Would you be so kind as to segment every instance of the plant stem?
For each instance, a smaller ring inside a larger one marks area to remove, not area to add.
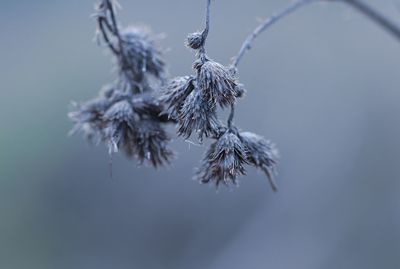
[[[280,20],[284,18],[305,5],[319,0],[296,0],[280,11],[279,11],[268,18],[264,21],[258,26],[256,28],[246,39],[242,45],[237,56],[233,58],[233,62],[232,64],[235,69],[244,55],[251,47],[252,42],[263,32],[271,26]]]
[[[123,42],[121,37],[120,34],[116,18],[114,8],[114,4],[113,6],[112,0],[106,0],[107,2],[109,13],[110,11],[111,22],[114,29],[113,34],[117,37],[118,41],[119,51],[125,61],[127,61],[122,43]]]
[[[238,54],[233,59],[232,65],[235,69],[246,52],[250,49],[253,42],[259,35],[275,23],[301,8],[302,7],[313,2],[342,2],[347,4],[351,6],[371,20],[400,41],[400,26],[395,23],[381,14],[362,0],[296,0],[288,5],[287,7],[269,17],[258,26],[256,28],[246,39],[243,43],[240,49]]]
[[[235,105],[233,102],[231,105],[231,108],[227,123],[228,127],[228,129],[231,129],[233,122],[235,111]]]
[[[386,31],[391,34],[397,39],[400,41],[400,27],[380,13],[370,6],[363,1],[359,0],[335,0],[338,1],[342,1],[347,4],[355,8],[355,9],[363,14],[371,20],[377,24]]]
[[[116,55],[120,54],[119,53],[118,50],[114,47],[109,38],[106,30],[104,27],[103,23],[107,25],[105,26],[112,32],[108,26],[109,26],[104,18],[100,17],[98,19],[98,25],[99,29],[102,34],[103,38],[105,42],[113,53]]]
[[[203,41],[202,45],[199,51],[200,58],[204,61],[205,61],[205,57],[206,53],[205,46],[207,38],[209,33],[210,26],[210,22],[211,4],[211,0],[205,0],[207,1],[206,10],[206,14],[205,27],[202,33],[202,37]]]

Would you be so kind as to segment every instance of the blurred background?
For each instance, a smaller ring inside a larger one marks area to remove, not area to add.
[[[0,6],[0,242],[0,268],[14,269],[163,268],[167,269],[268,268],[280,269],[349,268],[400,268],[400,43],[350,8],[340,4],[315,4],[300,11],[276,25],[258,39],[239,67],[240,78],[248,90],[246,98],[240,101],[236,121],[240,128],[262,135],[276,143],[281,153],[278,181],[281,190],[274,195],[264,175],[252,169],[241,179],[239,188],[219,188],[200,184],[190,179],[206,148],[190,145],[177,137],[173,143],[180,155],[171,167],[154,170],[120,156],[114,157],[113,180],[109,175],[109,158],[105,146],[91,147],[79,136],[67,137],[72,124],[67,117],[71,100],[84,101],[96,96],[102,85],[114,80],[110,56],[93,42],[95,23],[90,17],[94,4],[92,0],[49,1],[1,1]],[[205,1],[171,0],[119,0],[123,8],[118,14],[123,25],[135,24],[151,26],[154,32],[167,34],[162,41],[171,76],[190,74],[194,53],[183,46],[186,34],[202,27]],[[288,2],[280,0],[219,0],[214,2],[208,52],[217,61],[227,64],[261,17],[265,18]],[[366,1],[400,23],[400,11],[394,0]]]

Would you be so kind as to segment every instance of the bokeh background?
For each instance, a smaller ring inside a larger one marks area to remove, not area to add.
[[[400,46],[398,42],[362,16],[342,4],[315,4],[282,21],[259,38],[240,66],[240,78],[248,90],[247,98],[240,101],[236,121],[240,128],[266,136],[278,145],[282,156],[278,176],[280,191],[274,195],[262,173],[250,169],[247,176],[241,179],[239,188],[216,188],[196,183],[191,178],[205,148],[193,146],[177,138],[173,143],[180,156],[169,168],[156,170],[146,167],[138,167],[135,161],[118,156],[114,158],[114,177],[110,180],[107,151],[103,146],[89,147],[80,136],[67,137],[72,124],[66,117],[71,100],[84,101],[96,95],[101,86],[113,80],[112,63],[107,54],[93,42],[95,23],[89,16],[93,11],[93,0],[50,1],[0,0],[0,268],[9,269],[157,268],[174,269],[266,268],[283,269],[346,268],[400,269]],[[119,14],[123,24],[150,25],[155,32],[167,34],[163,42],[171,76],[190,74],[194,55],[182,45],[186,34],[201,28],[204,14],[204,0],[119,0],[123,7]],[[288,2],[280,0],[217,0],[213,6],[208,52],[216,60],[226,64],[239,48],[242,41],[258,22]],[[394,0],[366,1],[400,23],[400,11]]]

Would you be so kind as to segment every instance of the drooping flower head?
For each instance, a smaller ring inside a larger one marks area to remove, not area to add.
[[[239,85],[233,73],[230,69],[210,59],[206,58],[205,61],[198,59],[194,64],[194,68],[197,72],[197,82],[200,89],[204,92],[206,97],[210,102],[214,104],[218,104],[222,107],[230,106],[230,105],[235,103],[237,97],[241,97],[244,93],[243,85]]]
[[[242,142],[246,149],[247,155],[247,159],[248,163],[258,168],[263,171],[266,175],[274,191],[278,190],[274,178],[276,171],[276,166],[278,161],[279,155],[278,151],[275,146],[271,142],[266,140],[262,137],[253,133],[249,132],[241,132],[239,136]]]
[[[103,140],[104,134],[104,130],[106,123],[103,118],[104,113],[109,109],[112,104],[111,96],[115,89],[113,86],[106,86],[102,91],[99,96],[85,103],[81,104],[74,103],[73,109],[68,115],[68,116],[74,124],[74,126],[70,132],[70,134],[74,134],[78,132],[82,132],[85,138],[94,143],[97,144]]]
[[[106,122],[105,133],[105,139],[107,144],[109,148],[110,153],[114,152],[118,152],[120,148],[125,148],[129,143],[129,141],[134,134],[136,122],[139,120],[132,107],[128,100],[122,100],[113,104],[104,114],[103,118]],[[126,151],[129,153],[135,149],[130,149]]]
[[[212,144],[206,153],[201,165],[196,174],[196,178],[200,180],[203,183],[208,183],[213,182],[218,186],[221,182],[225,184],[231,182],[235,184],[238,176],[246,174],[244,166],[246,164],[247,156],[245,147],[239,138],[236,131],[228,130],[218,138],[217,141]]]
[[[136,150],[135,154],[140,163],[147,163],[156,167],[164,165],[169,164],[171,159],[174,157],[174,152],[169,148],[168,144],[170,140],[169,136],[159,123],[148,119],[143,119],[136,127],[136,131],[132,142],[135,146]]]
[[[120,74],[120,79],[122,83],[125,83],[125,86],[133,88],[137,92],[142,92],[148,90],[148,75],[151,75],[159,81],[163,82],[165,78],[165,63],[162,57],[162,53],[159,47],[158,47],[155,39],[147,29],[134,27],[130,27],[121,31],[121,40],[116,40],[119,42],[122,53],[117,57]]]
[[[98,98],[76,108],[77,109],[69,114],[70,118],[76,123],[73,131],[83,131],[86,137],[97,142],[104,142],[108,147],[110,153],[121,151],[129,157],[136,157],[140,163],[148,163],[156,167],[168,163],[173,156],[173,152],[168,148],[169,138],[161,124],[164,120],[160,115],[163,109],[159,102],[149,93],[131,95],[117,89],[109,88],[101,94]]]
[[[186,138],[186,139],[190,137],[193,132],[197,133],[200,141],[202,141],[203,137],[210,137],[215,136],[216,132],[220,125],[216,115],[216,108],[211,104],[204,98],[204,93],[196,87],[189,95],[185,100],[180,111],[178,122],[178,134]]]
[[[164,88],[159,98],[162,103],[165,104],[165,114],[172,119],[177,120],[181,111],[183,105],[186,99],[194,89],[194,82],[195,78],[192,76],[186,76],[182,77],[177,77],[169,81],[169,82]]]

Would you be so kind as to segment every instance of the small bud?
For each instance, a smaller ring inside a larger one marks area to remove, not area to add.
[[[189,34],[187,37],[186,44],[188,47],[193,49],[196,50],[200,49],[203,46],[204,42],[204,37],[202,32],[196,32]]]

